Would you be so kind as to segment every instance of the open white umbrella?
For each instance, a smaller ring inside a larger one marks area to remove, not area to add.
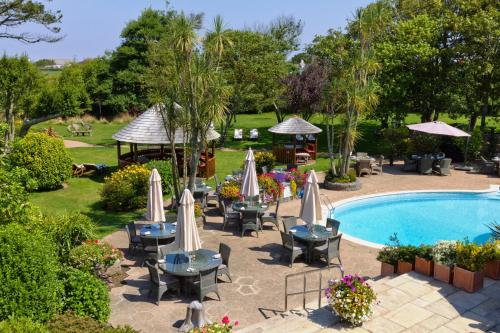
[[[471,135],[459,129],[440,121],[433,121],[431,122],[423,123],[408,125],[407,126],[410,130],[422,132],[430,134],[447,136],[460,137],[469,137]]]
[[[149,180],[149,187],[147,204],[147,208],[146,219],[150,221],[157,222],[164,222],[165,220],[164,208],[162,191],[161,178],[156,168],[154,168],[151,173]]]
[[[248,197],[253,197],[259,195],[259,189],[254,156],[253,151],[249,149],[245,159],[245,163],[242,181],[241,189],[240,191],[243,196]]]
[[[322,214],[318,181],[317,177],[314,171],[315,170],[311,170],[308,176],[301,205],[300,218],[307,223],[309,227],[322,221]]]
[[[179,249],[189,252],[197,250],[201,248],[201,243],[196,224],[194,210],[194,205],[195,201],[191,193],[188,189],[185,189],[179,202],[177,219],[175,243]]]

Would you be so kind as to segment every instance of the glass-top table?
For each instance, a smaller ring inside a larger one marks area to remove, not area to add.
[[[180,277],[194,277],[199,275],[200,270],[205,270],[220,266],[222,263],[222,259],[218,253],[214,251],[206,249],[200,249],[189,253],[180,250],[168,253],[163,260],[158,260],[158,265],[161,270],[168,274]],[[192,255],[190,264],[189,255]]]
[[[160,228],[160,224],[149,224],[145,226],[140,229],[140,236],[148,238],[157,238],[161,239],[174,238],[176,233],[176,222],[172,223],[163,223],[163,229]]]
[[[251,203],[246,201],[244,202],[233,202],[232,207],[233,210],[239,212],[249,211],[252,212],[258,211],[259,214],[263,213],[267,210],[269,206],[267,204],[261,203]]]
[[[312,251],[313,247],[319,243],[327,241],[329,237],[332,237],[332,230],[323,226],[315,224],[311,232],[306,225],[297,225],[291,228],[290,231],[293,235],[294,238],[299,240],[307,244],[308,250],[307,257],[308,257],[307,261],[311,262]]]

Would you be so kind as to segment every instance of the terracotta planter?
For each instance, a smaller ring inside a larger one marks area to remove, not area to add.
[[[434,262],[431,260],[427,260],[416,256],[415,261],[415,271],[421,274],[428,276],[432,276],[434,272]]]
[[[494,260],[487,263],[483,271],[485,276],[492,279],[499,280],[500,278],[500,260]]]
[[[381,262],[381,276],[389,276],[394,274],[395,272],[395,266],[387,263]]]
[[[471,293],[475,292],[483,288],[484,276],[483,271],[477,272],[472,272],[465,269],[459,267],[455,267],[454,272],[453,285],[457,288],[459,288]]]
[[[452,283],[453,279],[453,267],[448,267],[450,266],[443,265],[436,263],[434,263],[434,274],[433,272],[434,279],[444,282],[448,283]]]
[[[408,262],[398,261],[397,266],[397,274],[404,274],[412,271],[413,269],[413,263]]]

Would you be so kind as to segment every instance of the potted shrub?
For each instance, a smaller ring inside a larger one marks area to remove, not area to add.
[[[415,260],[415,271],[421,274],[428,276],[432,276],[434,271],[434,265],[432,253],[432,247],[428,245],[422,245],[417,248]]]
[[[484,273],[486,277],[493,279],[498,280],[500,279],[500,240],[498,240],[494,243],[488,243],[491,244],[491,250],[490,259],[486,264],[484,269]]]
[[[240,186],[238,182],[234,181],[227,181],[229,182],[224,182],[222,186],[221,185],[220,196],[220,200],[223,200],[226,207],[230,206],[234,200],[238,200],[240,196]]]
[[[360,325],[365,321],[369,319],[373,312],[373,304],[376,299],[376,295],[374,291],[362,277],[348,275],[339,280],[330,280],[329,285],[326,289],[326,295],[328,302],[332,308],[342,320],[356,326]]]
[[[483,288],[484,276],[483,269],[486,263],[491,258],[488,258],[488,251],[486,247],[478,245],[474,243],[466,242],[458,242],[456,246],[456,264],[454,270],[454,274],[453,285],[458,288],[460,288],[468,292],[475,292]]]
[[[377,260],[381,262],[381,276],[387,276],[392,275],[396,272],[397,258],[397,247],[391,246],[386,246],[377,254]]]
[[[413,270],[416,252],[416,247],[414,246],[401,246],[397,248],[397,274],[402,274],[407,273]]]
[[[196,202],[194,205],[194,212],[196,223],[198,227],[202,227],[204,223],[204,213],[199,202]]]
[[[455,264],[456,254],[456,241],[439,241],[434,245],[432,249],[432,253],[434,264],[434,278],[440,281],[448,283],[452,283],[453,277],[453,265]]]

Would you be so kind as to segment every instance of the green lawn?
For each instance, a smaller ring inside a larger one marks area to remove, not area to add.
[[[144,213],[144,209],[133,212],[106,212],[101,205],[99,192],[102,187],[104,176],[69,178],[66,188],[48,192],[39,192],[31,194],[31,201],[47,213],[78,211],[83,213],[94,219],[99,225],[98,230],[101,237],[120,228],[128,222]],[[247,140],[239,141],[232,140],[232,128],[226,145],[230,150],[216,150],[216,172],[221,180],[233,171],[241,168],[247,147],[251,147],[256,150],[271,149],[272,135],[266,130],[277,122],[274,113],[263,113],[250,115],[239,115],[233,128],[244,128],[246,138],[251,128],[259,128],[260,138],[257,142]],[[84,137],[73,137],[66,129],[67,124],[56,121],[51,121],[35,126],[36,131],[50,126],[54,128],[58,134],[67,139],[77,140],[101,146],[88,148],[73,148],[69,150],[74,162],[102,163],[109,166],[111,172],[116,169],[117,165],[115,142],[110,136],[127,124],[119,122],[93,122],[93,135]],[[384,148],[376,134],[380,124],[373,120],[365,120],[358,125],[363,135],[357,145],[357,150],[375,154],[382,153]],[[300,168],[321,171],[328,170],[328,159],[324,157],[318,157],[316,164]],[[326,152],[326,136],[323,131],[318,138],[320,151]],[[463,118],[452,120],[443,115],[441,120],[451,123],[467,123],[467,119]],[[406,119],[406,123],[419,123],[418,115],[411,115]],[[310,121],[321,128],[321,116],[315,116]],[[499,123],[492,119],[488,119],[488,126],[499,127]],[[208,182],[213,185],[213,179]]]

